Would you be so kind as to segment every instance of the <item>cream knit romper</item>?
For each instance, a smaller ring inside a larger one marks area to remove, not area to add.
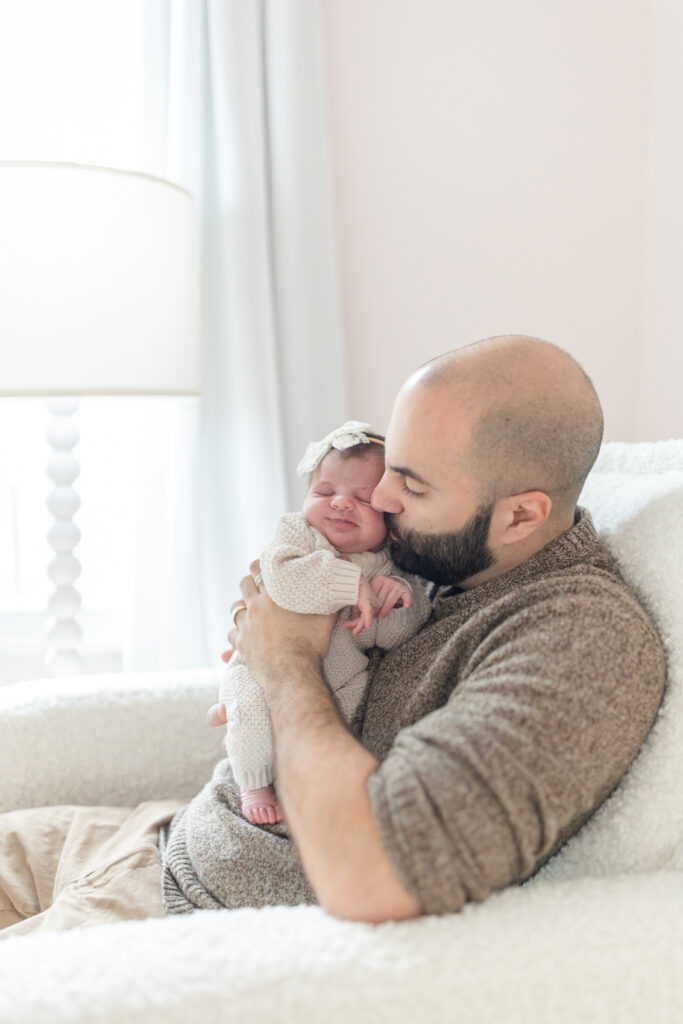
[[[303,511],[284,515],[278,523],[274,538],[261,556],[261,571],[268,594],[281,607],[300,613],[321,614],[339,613],[333,629],[329,650],[323,664],[323,671],[343,718],[350,723],[363,698],[368,679],[366,651],[373,647],[392,649],[411,637],[426,621],[432,609],[422,582],[416,577],[398,573],[386,550],[347,555],[347,562],[321,533],[307,523]],[[269,712],[259,684],[251,675],[243,659],[236,653],[224,670],[219,696],[227,712],[227,751],[235,779],[241,790],[259,788],[270,784],[275,778],[274,747]],[[411,586],[413,604],[409,609],[397,608],[355,637],[344,625],[351,617],[351,610],[358,600],[360,577],[370,579],[378,574],[399,577]]]

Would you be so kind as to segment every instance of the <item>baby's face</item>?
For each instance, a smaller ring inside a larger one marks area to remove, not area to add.
[[[387,532],[383,514],[371,507],[370,501],[373,490],[383,475],[383,461],[377,457],[365,456],[342,458],[339,452],[332,450],[322,460],[313,472],[303,508],[308,523],[320,531],[333,546],[342,553],[348,554],[379,550],[384,544]]]

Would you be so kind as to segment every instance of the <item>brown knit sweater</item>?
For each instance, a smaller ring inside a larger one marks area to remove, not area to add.
[[[362,743],[383,762],[369,780],[369,794],[382,842],[404,883],[428,914],[451,911],[529,876],[596,810],[625,772],[649,731],[663,694],[666,671],[664,653],[654,627],[596,535],[588,513],[582,513],[574,527],[513,571],[469,591],[441,589],[428,624],[398,649],[377,657],[366,701],[356,724]],[[248,906],[315,901],[293,846],[282,826],[252,826],[241,817],[238,792],[226,761],[220,761],[208,786],[176,817],[161,837],[164,856],[164,896],[168,912],[186,912],[197,907]]]

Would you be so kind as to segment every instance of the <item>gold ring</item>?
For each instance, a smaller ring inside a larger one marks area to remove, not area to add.
[[[239,628],[236,619],[238,613],[244,610],[247,610],[247,607],[245,603],[240,603],[230,612],[233,623],[236,628]]]

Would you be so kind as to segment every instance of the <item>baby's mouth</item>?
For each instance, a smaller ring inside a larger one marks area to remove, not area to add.
[[[329,517],[329,521],[334,528],[344,530],[355,528],[357,524],[351,520],[340,518],[335,518]]]

